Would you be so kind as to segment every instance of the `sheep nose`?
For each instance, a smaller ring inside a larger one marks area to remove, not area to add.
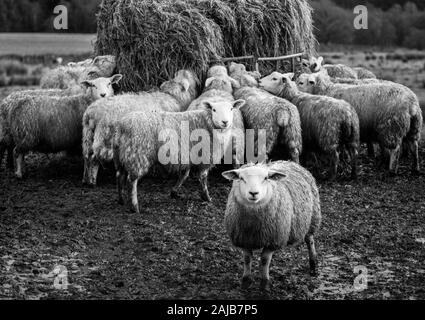
[[[222,121],[223,125],[227,127],[227,126],[229,122],[230,121]]]
[[[106,95],[107,94],[103,93],[102,92],[101,97],[105,97]]]
[[[251,196],[255,198],[259,193],[260,192],[249,192]]]

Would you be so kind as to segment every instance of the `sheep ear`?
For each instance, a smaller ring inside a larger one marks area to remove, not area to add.
[[[269,170],[268,177],[269,179],[274,180],[280,180],[281,178],[285,178],[286,176],[287,175],[283,173],[278,171],[273,170]]]
[[[95,57],[92,61],[92,64],[96,64],[100,59],[100,57],[99,56]]]
[[[324,60],[324,59],[321,55],[317,60],[317,64],[321,66]]]
[[[205,88],[208,88],[211,84],[214,79],[213,77],[209,78],[208,78],[205,83]]]
[[[123,76],[121,74],[117,74],[113,76],[109,79],[111,79],[111,83],[114,84],[116,84],[122,80]]]
[[[208,109],[211,110],[213,108],[210,102],[206,101],[202,104]]]
[[[233,106],[233,108],[238,110],[243,107],[246,103],[246,101],[241,99],[234,101]]]
[[[229,170],[231,171],[226,171],[222,173],[222,176],[228,180],[232,181],[241,179],[240,178],[239,175],[239,171],[237,170]]]
[[[190,86],[190,84],[188,80],[184,79],[180,84],[181,84],[183,90],[181,91],[187,92],[189,90]]]
[[[81,81],[81,85],[87,88],[94,87],[94,85],[91,81],[87,80],[82,82]]]
[[[286,76],[292,81],[294,78],[295,77],[295,73],[287,73]]]
[[[96,71],[92,71],[88,72],[87,76],[88,74],[88,78],[89,77],[93,79],[98,77],[98,75]]]

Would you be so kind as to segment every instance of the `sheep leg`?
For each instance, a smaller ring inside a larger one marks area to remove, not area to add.
[[[248,290],[251,285],[253,281],[252,278],[252,258],[253,254],[252,250],[244,250],[244,271],[241,284],[243,290]]]
[[[212,200],[209,194],[208,185],[208,174],[209,170],[207,169],[202,171],[201,171],[199,176],[199,180],[202,188],[202,192],[201,196],[202,200],[209,202],[213,201]]]
[[[87,185],[88,183],[88,177],[89,165],[90,167],[89,161],[88,159],[84,157],[84,169],[82,183],[83,185]]]
[[[178,195],[179,190],[182,186],[189,176],[190,172],[190,168],[187,168],[183,174],[181,170],[179,173],[179,177],[178,180],[176,184],[172,189],[171,194],[171,198],[179,198],[179,193]]]
[[[390,174],[395,175],[398,173],[399,158],[400,152],[400,146],[398,146],[394,149],[390,149],[388,150],[390,158],[389,164],[389,168]]]
[[[307,234],[305,238],[305,240],[307,247],[309,255],[310,273],[310,275],[315,276],[317,275],[318,264],[317,259],[317,254],[315,246],[314,237],[312,234]]]
[[[118,203],[121,205],[125,204],[124,203],[124,193],[123,191],[125,187],[126,177],[127,179],[125,172],[122,170],[117,170],[116,175],[117,186],[118,196]]]
[[[96,186],[97,177],[99,169],[99,162],[95,160],[93,160],[91,161],[90,170],[88,171],[89,177],[88,182],[90,186]]]
[[[358,152],[356,148],[355,147],[351,147],[348,151],[351,162],[351,177],[353,180],[357,180],[358,176]]]
[[[6,147],[2,145],[0,145],[0,169],[1,167],[2,161],[5,153],[6,151]]]
[[[138,201],[137,191],[138,179],[131,179],[129,176],[128,181],[129,179],[129,185],[131,189],[131,197],[132,209],[136,214],[140,214],[139,206]]]
[[[373,142],[368,142],[367,144],[367,148],[369,157],[374,158],[375,158],[375,151]]]
[[[419,165],[419,160],[418,141],[410,141],[409,144],[410,153],[412,154],[413,161],[412,172],[415,173],[419,173],[420,170]]]
[[[18,179],[22,179],[23,178],[24,164],[24,159],[25,155],[22,153],[18,153],[15,148],[14,152],[16,159],[16,166],[17,166],[15,174]]]
[[[270,280],[269,271],[271,260],[273,255],[273,251],[268,249],[264,248],[261,254],[260,272],[261,276],[260,290],[268,292],[269,290],[270,292]]]
[[[7,167],[9,170],[13,170],[15,166],[14,152],[14,148],[12,147],[8,147],[7,150]]]
[[[330,180],[333,181],[336,179],[338,169],[339,161],[339,154],[337,150],[335,149],[331,154],[331,167],[330,176]]]

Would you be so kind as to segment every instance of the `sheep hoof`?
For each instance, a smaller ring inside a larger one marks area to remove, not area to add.
[[[389,177],[396,177],[398,174],[396,171],[389,171]]]
[[[316,261],[312,261],[311,263],[310,261],[310,276],[315,277],[318,275],[318,270],[317,263]]]
[[[311,268],[310,271],[310,276],[314,277],[318,276],[318,271],[317,267],[313,267],[315,268]]]
[[[172,190],[170,194],[170,197],[173,199],[180,199],[180,195],[179,194],[176,190]]]
[[[203,194],[202,193],[201,198],[204,202],[212,202],[212,200],[210,196],[208,195]]]
[[[18,180],[22,180],[23,178],[23,174],[19,173],[15,173],[15,175]]]
[[[242,278],[241,285],[242,290],[248,290],[252,284],[253,282],[253,281],[252,277],[248,276],[246,276]]]
[[[420,176],[421,174],[420,170],[415,168],[415,169],[412,170],[412,175],[416,176]]]
[[[262,279],[260,283],[260,290],[264,292],[269,293],[271,289],[271,284],[270,280],[266,279]]]

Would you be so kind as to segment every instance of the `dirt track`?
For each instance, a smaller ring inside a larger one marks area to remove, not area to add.
[[[185,195],[182,200],[173,200],[168,197],[170,181],[147,179],[140,184],[140,204],[145,214],[138,216],[117,205],[113,170],[102,171],[98,189],[81,188],[82,164],[80,160],[54,156],[50,160],[40,154],[28,158],[28,175],[26,180],[18,181],[2,167],[0,176],[0,298],[121,298],[125,299],[194,298],[261,298],[257,282],[250,293],[239,290],[239,281],[242,271],[241,254],[230,245],[222,224],[225,205],[230,185],[216,173],[211,177],[212,204],[202,203],[198,197],[199,188],[196,180],[190,180],[183,189]],[[289,249],[276,254],[272,262],[271,275],[275,284],[269,298],[284,299],[315,299],[348,298],[394,299],[425,298],[425,245],[421,239],[425,238],[424,218],[425,202],[423,190],[425,185],[425,176],[413,177],[408,172],[408,162],[403,162],[400,177],[389,178],[363,155],[359,182],[351,182],[343,179],[333,184],[320,182],[323,216],[323,226],[317,240],[320,257],[320,276],[312,280],[308,274],[307,250],[303,247]],[[47,276],[58,264],[68,269],[69,290],[57,290],[53,288],[54,275]],[[360,293],[353,290],[356,266],[366,266],[368,274],[368,288]],[[425,160],[425,150],[421,149],[421,157]]]

